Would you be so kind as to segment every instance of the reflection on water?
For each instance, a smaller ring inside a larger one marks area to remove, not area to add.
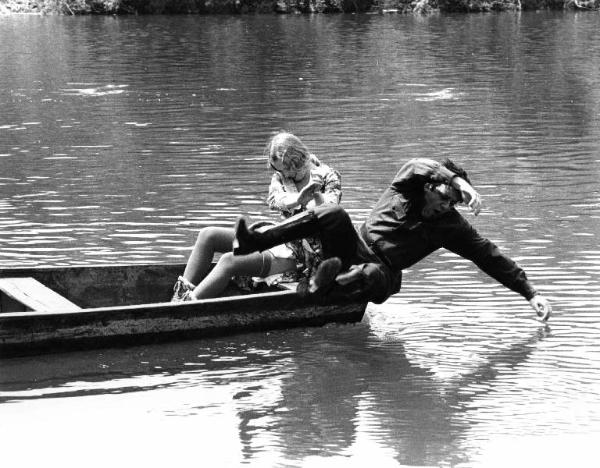
[[[5,379],[0,397],[4,403],[18,402],[22,405],[36,405],[49,399],[95,399],[104,407],[106,396],[129,403],[133,392],[139,400],[141,392],[152,392],[160,409],[167,399],[170,404],[159,410],[172,417],[198,418],[200,422],[214,411],[215,406],[235,416],[243,460],[259,460],[263,457],[274,457],[278,463],[300,466],[303,459],[323,454],[348,456],[363,443],[363,431],[402,463],[433,464],[459,461],[462,436],[474,422],[467,411],[473,402],[519,376],[518,367],[526,361],[548,332],[542,327],[522,326],[518,337],[490,339],[491,331],[480,322],[478,340],[489,338],[489,350],[476,343],[467,353],[479,353],[479,359],[463,374],[449,378],[428,364],[427,352],[413,348],[418,332],[381,339],[366,324],[304,330],[291,337],[289,332],[249,335],[242,339],[218,340],[129,349],[125,351],[108,350],[101,353],[79,353],[69,356],[67,367],[62,356],[42,357],[38,361],[18,359],[8,361],[2,370],[13,377]],[[127,409],[126,413],[135,414],[139,409]],[[537,400],[534,393],[528,397]]]
[[[600,274],[599,223],[600,102],[599,87],[600,27],[597,15],[544,13],[453,16],[423,18],[340,15],[333,17],[211,17],[70,18],[8,17],[0,24],[0,265],[9,266],[184,261],[200,226],[230,225],[241,212],[257,219],[273,216],[263,204],[270,174],[261,155],[268,133],[282,127],[298,133],[316,154],[342,172],[345,206],[359,223],[402,162],[411,157],[453,157],[465,164],[486,205],[474,225],[524,266],[533,282],[552,299],[556,312],[548,328],[535,323],[526,301],[480,274],[469,262],[442,251],[406,271],[403,291],[383,305],[370,307],[364,324],[258,334],[149,347],[5,360],[0,363],[0,437],[4,458],[62,466],[94,464],[197,466],[199,456],[226,466],[410,465],[427,466],[590,466],[600,426],[599,278]],[[40,450],[28,449],[33,439]]]

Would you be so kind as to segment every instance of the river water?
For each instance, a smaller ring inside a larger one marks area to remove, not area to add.
[[[411,157],[452,157],[466,166],[486,205],[473,224],[524,267],[533,283],[552,300],[555,312],[547,327],[536,322],[527,303],[459,258],[442,250],[405,272],[403,291],[380,306],[370,305],[361,324],[289,330],[169,344],[1,360],[0,365],[0,449],[7,466],[230,466],[392,466],[596,466],[600,436],[600,247],[600,18],[596,13],[546,12],[419,17],[342,15],[84,18],[15,16],[0,19],[0,266],[185,262],[199,227],[230,224],[243,212],[256,220],[271,217],[263,201],[270,176],[261,152],[269,133],[282,127],[297,133],[321,159],[343,173],[344,204],[358,224],[401,164]]]

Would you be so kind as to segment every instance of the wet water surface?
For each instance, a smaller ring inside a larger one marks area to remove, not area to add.
[[[273,217],[264,204],[270,174],[261,152],[269,133],[282,127],[297,133],[319,157],[343,173],[344,205],[358,224],[402,163],[412,157],[452,157],[466,166],[486,205],[473,224],[524,267],[533,283],[552,300],[556,312],[547,327],[536,322],[527,303],[451,253],[441,251],[405,272],[403,291],[382,305],[370,305],[361,324],[240,335],[219,339],[2,360],[0,364],[0,448],[11,466],[302,466],[594,466],[600,434],[600,286],[600,188],[600,18],[595,14],[556,13],[413,17],[352,16],[76,18],[13,16],[0,21],[0,266],[185,262],[199,227],[231,224],[241,212],[257,220]]]

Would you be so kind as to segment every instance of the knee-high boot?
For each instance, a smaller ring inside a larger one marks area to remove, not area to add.
[[[316,235],[320,229],[317,217],[312,210],[297,214],[280,223],[260,232],[247,225],[245,218],[242,217],[238,219],[235,229],[235,237],[233,243],[233,251],[234,255],[245,255],[253,252],[260,251],[294,240]]]

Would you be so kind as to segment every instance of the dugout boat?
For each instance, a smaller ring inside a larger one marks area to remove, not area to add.
[[[266,287],[259,292],[244,292],[231,283],[224,297],[179,303],[169,303],[174,282],[186,266],[181,264],[157,264],[150,265],[74,266],[0,269],[0,357],[49,353],[78,349],[134,345],[145,343],[225,335],[234,333],[306,326],[319,326],[330,322],[347,323],[361,321],[367,304],[347,301],[329,303],[300,297],[289,284]]]

